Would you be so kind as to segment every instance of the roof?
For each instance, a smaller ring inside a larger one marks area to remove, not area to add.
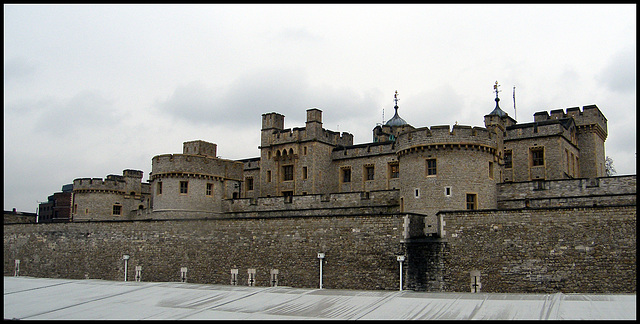
[[[508,117],[508,114],[502,110],[499,106],[499,100],[500,100],[496,95],[495,102],[496,100],[496,105],[494,109],[489,115],[496,115],[500,117]]]
[[[408,123],[398,115],[398,105],[394,106],[395,112],[394,116],[388,121],[384,124],[387,126],[391,126],[393,127],[397,126],[401,126],[408,125]]]
[[[636,319],[636,294],[606,295],[584,294],[541,294],[433,293],[406,291],[371,291],[293,288],[289,287],[254,287],[198,284],[174,282],[139,282],[109,281],[93,279],[79,280],[4,276],[4,319],[283,319]]]

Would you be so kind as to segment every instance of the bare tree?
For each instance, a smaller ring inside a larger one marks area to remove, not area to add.
[[[605,172],[606,176],[612,176],[616,174],[617,173],[614,167],[613,163],[614,163],[612,158],[608,156],[607,156],[605,160]]]

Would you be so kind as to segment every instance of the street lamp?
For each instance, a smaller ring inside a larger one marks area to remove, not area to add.
[[[323,260],[325,256],[325,254],[320,252],[320,253],[317,254],[318,259],[319,259],[320,264],[320,268],[319,276],[320,274],[319,283],[319,288],[322,289],[323,283],[323,279],[322,266]]]
[[[399,291],[402,291],[403,289],[403,263],[405,260],[405,256],[403,255],[398,255],[397,257],[397,261],[398,261],[400,266],[399,275],[400,285]]]
[[[124,281],[127,281],[127,269],[128,261],[130,257],[130,256],[125,254],[124,256],[123,254],[124,266]]]

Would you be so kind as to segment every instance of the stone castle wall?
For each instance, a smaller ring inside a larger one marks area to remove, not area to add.
[[[636,205],[636,175],[626,176],[606,177],[587,179],[568,179],[564,180],[503,183],[497,185],[498,189],[497,203],[499,209],[506,209],[530,207],[537,208],[544,208],[573,206],[577,207],[584,206]]]
[[[15,258],[21,260],[20,273],[27,276],[56,278],[124,280],[123,254],[131,255],[128,265],[128,280],[134,280],[134,266],[142,266],[143,281],[180,281],[180,267],[188,267],[188,281],[196,283],[229,284],[231,269],[239,269],[239,285],[247,285],[247,269],[256,269],[256,286],[268,286],[270,269],[279,269],[279,286],[318,287],[319,267],[318,252],[325,252],[323,286],[330,289],[398,289],[399,268],[396,255],[405,254],[405,287],[418,290],[470,292],[470,272],[476,270],[481,272],[481,292],[579,293],[636,293],[636,205],[600,207],[535,208],[510,210],[452,211],[437,213],[442,218],[443,238],[407,238],[407,215],[374,207],[361,209],[359,213],[350,209],[332,210],[326,215],[327,209],[299,211],[269,211],[253,214],[227,214],[226,218],[208,219],[186,219],[159,221],[82,222],[62,224],[16,224],[4,226],[4,275],[13,275]]]
[[[24,276],[77,279],[90,278],[121,281],[124,277],[123,255],[128,253],[128,280],[134,280],[136,266],[142,266],[142,280],[147,281],[180,281],[180,267],[188,267],[187,278],[190,283],[230,284],[230,269],[239,269],[239,285],[247,285],[247,269],[256,268],[256,286],[269,286],[270,269],[279,269],[279,286],[317,288],[319,283],[319,268],[318,251],[326,254],[323,266],[323,287],[331,289],[398,289],[399,265],[394,256],[401,251],[404,218],[397,215],[374,215],[328,216],[199,220],[73,223],[63,224],[28,224],[4,225],[4,275],[13,275],[14,259],[21,259],[20,272]]]
[[[480,271],[481,292],[520,293],[524,292],[537,293],[636,293],[636,208],[635,204],[629,206],[607,207],[579,207],[467,212],[441,212],[444,222],[444,251],[442,273],[445,291],[470,291],[470,272],[474,270]]]

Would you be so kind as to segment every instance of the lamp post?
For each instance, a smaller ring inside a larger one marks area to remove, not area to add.
[[[403,263],[405,259],[405,256],[403,255],[398,255],[397,258],[397,260],[399,263],[400,268],[399,273],[399,278],[400,284],[399,291],[402,291],[403,289]]]
[[[130,256],[125,254],[124,256],[123,254],[124,266],[124,281],[127,281],[127,271],[128,261],[130,257]]]
[[[322,265],[325,254],[323,253],[318,253],[317,256],[319,260],[320,264],[319,273],[319,289],[322,289],[323,283],[323,278]]]

